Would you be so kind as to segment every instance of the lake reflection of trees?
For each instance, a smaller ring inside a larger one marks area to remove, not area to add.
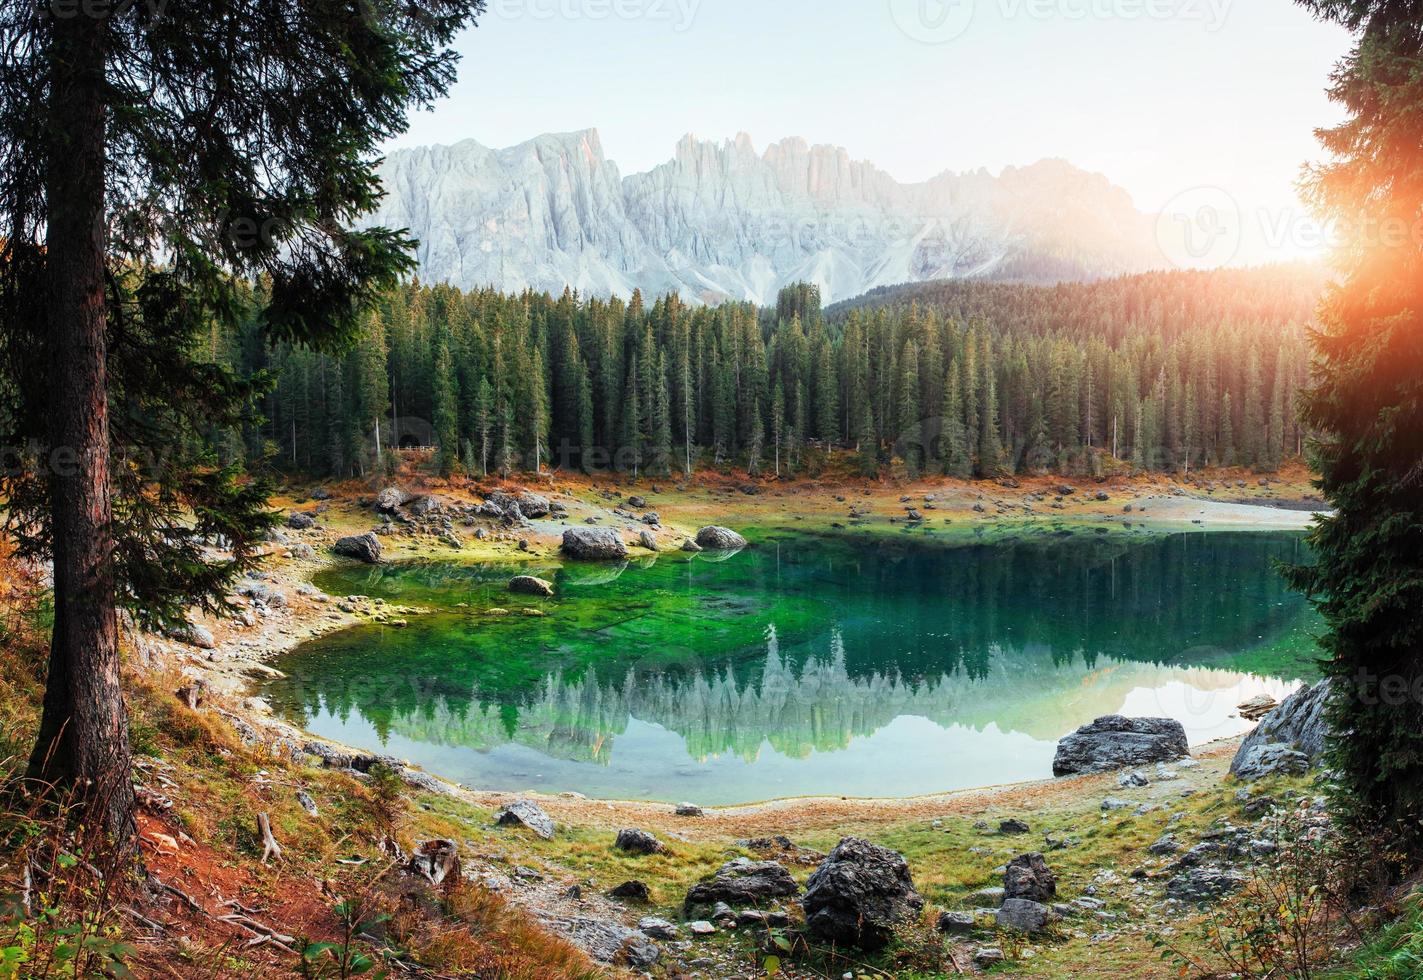
[[[840,541],[766,541],[719,564],[689,559],[586,569],[608,580],[585,581],[582,566],[558,571],[560,598],[547,618],[497,621],[456,614],[415,619],[404,632],[363,628],[313,642],[282,663],[290,676],[266,686],[275,707],[298,724],[318,715],[363,719],[382,740],[393,734],[427,743],[483,749],[516,742],[560,758],[606,762],[631,717],[680,734],[693,758],[727,753],[753,757],[766,740],[788,757],[835,750],[906,715],[980,728],[990,724],[1046,740],[1120,705],[1126,692],[1182,679],[1200,691],[1233,685],[1239,675],[1211,669],[1299,632],[1313,616],[1272,567],[1272,561],[1301,559],[1299,536],[1234,534],[1184,535],[1138,539],[1078,534],[943,548],[894,542],[861,549]],[[345,573],[345,590],[453,605],[474,598],[503,603],[505,568],[424,565]]]
[[[620,679],[602,679],[593,670],[576,679],[550,672],[538,690],[512,708],[507,702],[439,698],[414,708],[394,711],[382,727],[387,731],[423,743],[484,750],[508,743],[522,744],[557,758],[606,764],[612,757],[615,740],[632,718],[655,723],[681,736],[693,758],[730,753],[752,760],[765,742],[793,758],[844,748],[853,737],[870,735],[900,716],[921,716],[943,726],[960,725],[981,729],[990,724],[1041,739],[1056,739],[1063,731],[1116,709],[1128,691],[1178,680],[1204,691],[1233,687],[1239,676],[1230,671],[1100,659],[1090,667],[1082,656],[1065,660],[1041,649],[991,651],[988,675],[972,674],[962,668],[910,681],[896,672],[851,676],[840,635],[833,636],[829,655],[796,666],[784,659],[773,631],[758,675],[743,680],[729,667],[708,672],[658,673],[629,670]]]

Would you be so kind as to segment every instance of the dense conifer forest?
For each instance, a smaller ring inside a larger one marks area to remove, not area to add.
[[[661,475],[707,465],[744,467],[756,474],[816,473],[834,448],[850,452],[866,476],[899,465],[909,473],[985,478],[1032,472],[1090,475],[1121,469],[1185,472],[1216,464],[1270,471],[1303,450],[1295,403],[1309,369],[1308,334],[1324,278],[1315,268],[1277,267],[1268,269],[1153,273],[1093,283],[1044,286],[958,281],[885,289],[823,311],[814,286],[786,288],[773,309],[738,303],[693,309],[674,296],[625,300],[459,290],[413,282],[383,297],[354,351],[338,356],[260,343],[261,284],[254,291],[251,327],[211,337],[213,357],[244,372],[270,372],[276,383],[244,427],[216,437],[226,459],[331,477],[368,475],[392,446],[435,446],[442,471],[476,474],[557,467]]]

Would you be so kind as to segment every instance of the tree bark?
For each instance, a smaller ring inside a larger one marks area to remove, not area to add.
[[[125,846],[135,837],[134,807],[127,719],[120,681],[109,458],[104,220],[106,179],[105,60],[106,18],[81,6],[52,16],[53,39],[49,117],[47,260],[50,356],[51,504],[54,568],[55,616],[42,721],[30,765],[31,776],[77,792],[94,820]]]

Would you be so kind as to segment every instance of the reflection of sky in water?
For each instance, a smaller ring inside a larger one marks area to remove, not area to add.
[[[607,762],[600,764],[555,757],[527,745],[508,742],[482,750],[418,741],[393,731],[381,749],[475,788],[555,792],[573,789],[593,797],[696,802],[717,805],[791,796],[908,796],[1049,777],[1056,741],[1001,729],[993,722],[979,729],[959,724],[942,725],[920,716],[900,715],[869,734],[851,736],[845,746],[791,757],[763,740],[751,759],[729,750],[698,759],[689,755],[686,738],[660,725],[630,717],[605,750]],[[1206,687],[1169,677],[1171,670],[1163,668],[1160,687],[1132,687],[1108,713],[1174,718],[1182,722],[1192,746],[1241,734],[1252,725],[1238,716],[1236,705],[1261,692],[1281,700],[1299,685],[1217,671],[1193,671],[1209,682]],[[370,725],[356,716],[343,721],[323,711],[309,725],[316,734],[355,745],[376,745],[379,741]],[[1084,717],[1060,727],[1057,738],[1092,718]]]
[[[721,804],[800,795],[907,796],[1048,777],[1058,738],[1104,714],[1167,717],[1181,721],[1195,746],[1247,730],[1236,705],[1260,693],[1283,699],[1297,684],[1251,676],[1246,670],[1297,678],[1315,621],[1304,600],[1289,591],[1271,563],[1299,559],[1299,536],[1215,534],[1128,540],[1050,539],[943,548],[798,539],[792,548],[768,541],[717,564],[683,557],[628,566],[608,580],[584,581],[608,568],[577,566],[557,571],[560,597],[547,604],[548,618],[498,621],[456,614],[413,619],[408,630],[356,629],[307,644],[281,663],[290,676],[264,686],[280,715],[324,737],[398,756],[473,787]],[[328,586],[436,606],[507,604],[505,568],[386,567],[337,575]]]

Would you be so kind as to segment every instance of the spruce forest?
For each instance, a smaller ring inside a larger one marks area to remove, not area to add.
[[[1041,286],[961,281],[892,288],[823,311],[813,285],[783,290],[774,309],[739,303],[693,308],[674,296],[626,301],[457,289],[413,282],[384,296],[369,316],[359,346],[342,356],[263,344],[259,337],[260,282],[254,292],[250,327],[211,336],[212,356],[242,373],[268,372],[275,382],[243,427],[216,436],[224,460],[320,476],[359,477],[388,464],[381,453],[397,446],[436,446],[441,471],[480,475],[550,467],[662,475],[708,465],[745,467],[751,474],[816,474],[834,449],[849,451],[865,476],[901,464],[907,473],[988,479],[1022,472],[1096,475],[1112,470],[1190,472],[1202,466],[1242,466],[1268,472],[1302,451],[1295,403],[1309,369],[1308,334],[1321,286],[1319,272],[1301,266],[1268,269],[1153,273],[1088,284]]]

